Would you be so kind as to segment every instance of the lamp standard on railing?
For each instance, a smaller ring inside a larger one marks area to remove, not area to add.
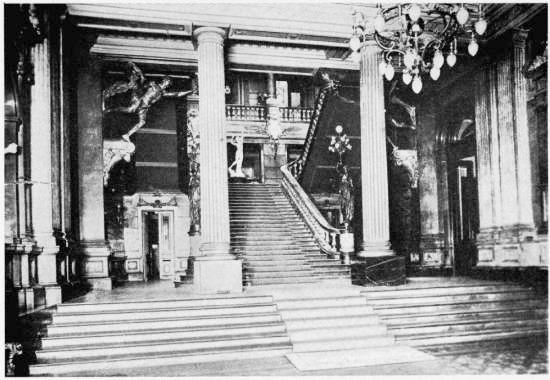
[[[352,147],[349,141],[349,137],[343,133],[343,128],[340,124],[335,127],[336,135],[331,136],[331,141],[328,148],[330,152],[338,154],[338,161],[336,165],[336,170],[339,176],[338,183],[339,202],[342,219],[344,226],[344,233],[340,234],[340,250],[344,255],[344,263],[349,265],[349,254],[354,252],[354,240],[351,225],[354,214],[354,188],[353,181],[348,171],[347,165],[344,162],[344,157],[347,152],[351,151]]]

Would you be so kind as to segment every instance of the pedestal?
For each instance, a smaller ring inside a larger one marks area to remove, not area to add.
[[[199,257],[194,260],[193,276],[194,280],[194,290],[198,293],[202,294],[223,293],[233,293],[242,292],[242,261],[233,259],[212,259],[205,257]]]
[[[81,261],[81,274],[87,285],[93,289],[110,290],[112,289],[112,280],[109,276],[109,261],[110,251],[107,247],[105,242],[101,241],[99,242],[88,242],[81,243],[80,252],[82,256]]]

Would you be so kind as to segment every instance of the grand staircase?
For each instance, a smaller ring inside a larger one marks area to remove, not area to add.
[[[300,218],[278,185],[230,183],[229,188],[231,243],[233,251],[243,259],[243,282],[248,285],[266,285],[296,283],[307,283],[323,281],[335,281],[349,284],[351,280],[349,265],[343,265],[338,258],[331,259],[320,253],[319,247],[307,226]]]
[[[271,296],[220,296],[216,297],[97,303],[67,303],[59,304],[45,335],[41,341],[42,349],[36,352],[37,363],[31,366],[31,375],[49,375],[68,374],[105,368],[114,369],[145,367],[272,356],[280,356],[291,351],[291,344],[284,325]]]
[[[395,336],[396,340],[411,346],[421,346],[483,341],[498,339],[547,335],[547,298],[536,294],[533,290],[524,286],[500,282],[468,280],[419,282],[409,279],[409,285],[390,287],[373,287],[360,293],[367,298],[367,303],[371,306],[388,326],[388,331]]]

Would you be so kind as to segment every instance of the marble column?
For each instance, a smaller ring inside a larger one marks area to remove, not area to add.
[[[199,118],[199,131],[201,139],[201,179],[200,183],[201,199],[201,231],[202,241],[200,252],[194,263],[194,283],[197,291],[201,293],[234,292],[242,291],[242,264],[230,251],[227,157],[225,114],[224,44],[225,30],[214,27],[199,27],[193,33],[197,41],[198,52]]]
[[[363,238],[362,251],[358,253],[358,257],[373,257],[393,255],[389,241],[389,217],[387,165],[384,99],[384,90],[383,79],[379,72],[379,64],[381,57],[380,51],[374,41],[367,41],[361,49],[360,82],[361,145],[362,213]]]
[[[78,127],[78,171],[79,227],[80,236],[79,243],[79,251],[81,255],[81,273],[86,282],[93,288],[100,289],[112,289],[112,283],[109,273],[109,262],[110,250],[105,237],[104,212],[103,173],[103,142],[102,131],[103,119],[101,101],[102,92],[101,83],[100,63],[90,57],[87,63],[80,67],[78,73],[77,105]]]
[[[532,199],[531,182],[531,169],[527,106],[527,81],[522,71],[525,65],[526,53],[526,42],[529,31],[520,29],[515,31],[512,38],[513,42],[513,67],[512,78],[514,86],[513,89],[513,101],[515,121],[516,154],[518,197],[518,224],[523,228],[534,231],[533,207]]]
[[[51,100],[52,94],[50,76],[50,47],[49,40],[45,39],[42,43],[36,45],[31,48],[31,56],[34,69],[34,84],[31,88],[30,149],[30,171],[32,184],[32,215],[34,238],[37,247],[41,250],[37,264],[38,282],[45,290],[45,299],[46,305],[53,305],[61,302],[61,289],[57,283],[57,267],[56,256],[59,251],[53,232],[52,192],[51,117]]]
[[[443,264],[443,247],[444,243],[442,230],[440,230],[438,197],[437,178],[437,151],[436,153],[437,126],[435,112],[435,106],[433,102],[428,101],[419,109],[419,128],[417,129],[418,141],[418,152],[419,174],[418,187],[420,210],[420,250],[422,254],[422,259],[421,264],[427,266],[439,266]]]

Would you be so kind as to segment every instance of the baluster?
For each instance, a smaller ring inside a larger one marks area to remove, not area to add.
[[[335,250],[337,250],[336,239],[336,234],[335,232],[331,232],[331,247]]]

